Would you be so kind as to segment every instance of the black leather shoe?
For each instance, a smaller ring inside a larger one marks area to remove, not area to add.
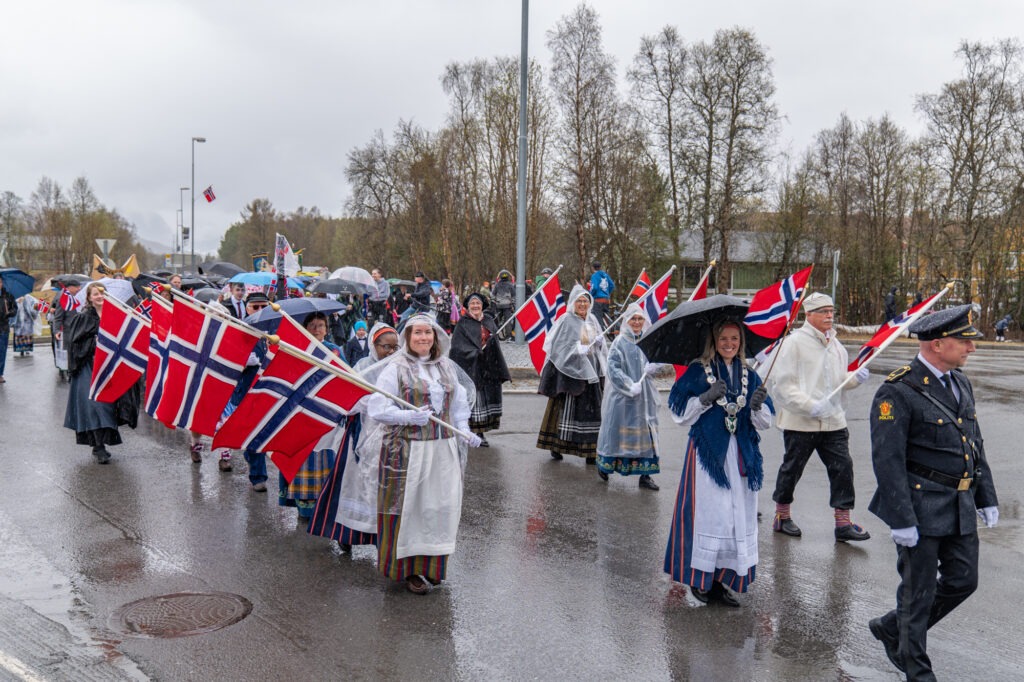
[[[883,627],[881,618],[875,618],[868,622],[869,629],[872,635],[878,640],[882,642],[887,656],[890,661],[901,673],[905,673],[905,666],[899,653],[898,638],[893,638],[889,637]]]
[[[656,484],[653,481],[649,475],[641,475],[639,481],[639,487],[647,489],[654,491],[660,490],[660,487]]]
[[[731,592],[720,583],[715,582],[710,592],[710,598],[719,602],[726,606],[733,608],[740,608],[740,603]]]
[[[835,538],[837,542],[858,541],[869,540],[870,534],[858,525],[854,524],[847,525],[835,528]]]
[[[481,441],[479,447],[484,448],[488,448],[490,445],[486,438],[487,437],[485,437],[481,435]]]
[[[692,595],[699,601],[706,604],[709,602],[710,596],[710,590],[701,590],[695,587],[690,586],[690,590]]]
[[[603,471],[602,472],[599,468],[598,472],[598,476],[604,481],[606,482],[610,479],[609,478],[608,474]]]
[[[798,525],[791,519],[782,519],[776,518],[773,524],[773,531],[794,537],[800,537],[802,532]]]
[[[555,460],[562,460],[563,458],[562,454],[559,453],[554,451],[550,451],[551,458]]]
[[[99,464],[108,464],[111,458],[110,453],[103,447],[93,450],[93,454]]]

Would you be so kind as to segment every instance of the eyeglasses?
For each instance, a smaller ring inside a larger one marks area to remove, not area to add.
[[[269,305],[264,303],[262,304],[253,303],[248,305],[253,308],[255,310],[259,310],[264,308],[268,306]]]
[[[396,351],[400,346],[396,344],[385,344],[375,343],[374,346],[383,350]]]

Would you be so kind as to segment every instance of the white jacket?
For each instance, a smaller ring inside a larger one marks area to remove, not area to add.
[[[790,334],[776,351],[777,358],[766,383],[777,411],[776,424],[782,430],[812,432],[841,430],[846,427],[845,411],[842,400],[844,392],[860,384],[852,380],[831,400],[832,410],[821,418],[811,417],[813,404],[827,396],[847,378],[848,353],[836,337],[833,329],[828,336],[806,323]],[[762,378],[772,364],[769,358],[758,368]]]

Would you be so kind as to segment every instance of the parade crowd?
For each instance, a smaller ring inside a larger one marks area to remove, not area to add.
[[[509,272],[462,297],[447,279],[436,292],[421,271],[409,285],[391,286],[377,268],[365,296],[330,305],[310,296],[273,301],[267,291],[234,283],[205,304],[182,291],[180,277],[128,300],[115,298],[109,283],[68,284],[63,291],[79,305],[54,305],[51,315],[55,349],[64,350],[71,383],[64,424],[101,464],[108,464],[123,426],[135,427],[141,410],[189,434],[188,457],[198,465],[210,447],[222,471],[232,471],[232,448],[242,449],[254,493],[267,492],[269,455],[278,465],[278,502],[296,508],[309,533],[331,539],[347,552],[355,545],[375,545],[379,573],[423,595],[444,581],[458,532],[467,458],[473,449],[489,447],[487,434],[502,426],[502,387],[511,377],[498,337],[513,315],[514,283]],[[755,580],[758,561],[758,494],[765,477],[759,441],[774,422],[786,447],[775,481],[772,532],[801,537],[792,509],[797,485],[812,454],[817,453],[828,473],[835,541],[866,542],[871,535],[854,521],[854,475],[843,395],[868,381],[869,369],[851,362],[833,327],[835,304],[826,293],[803,293],[797,301],[805,321],[764,344],[730,296],[683,303],[666,320],[646,294],[608,326],[613,281],[595,261],[591,281],[560,291],[566,311],[544,328],[538,393],[547,398],[535,445],[554,460],[577,456],[605,483],[612,476],[636,477],[640,488],[656,492],[663,442],[684,461],[662,567],[672,580],[688,586],[697,601],[737,608]],[[980,336],[967,304],[917,316],[908,327],[920,342],[917,356],[882,382],[871,405],[870,428],[877,489],[868,508],[890,527],[901,581],[894,609],[867,624],[894,665],[913,680],[934,679],[926,649],[927,631],[977,589],[979,520],[991,527],[999,521],[997,501],[968,379],[961,371]],[[216,325],[248,336],[244,349],[213,348],[217,370],[202,367],[223,384],[222,403],[176,386],[174,363],[206,348],[203,334]],[[690,354],[651,362],[650,333],[703,302],[701,322],[692,324]],[[0,325],[15,319],[14,352],[29,352],[39,312],[0,291]],[[138,373],[114,392],[113,356],[129,347],[140,324],[149,333]],[[676,378],[667,398],[672,434],[662,439],[655,377],[675,371]],[[104,330],[110,305],[123,316],[117,339]],[[195,312],[200,336],[189,343],[182,319]],[[217,408],[207,424],[190,410],[191,402]],[[287,359],[304,364],[291,375],[272,369]],[[299,405],[290,421],[276,422],[284,403]],[[540,295],[552,272],[547,269],[527,293]],[[323,387],[339,379],[344,386],[333,399]],[[286,440],[299,456],[277,457]],[[296,438],[302,423],[316,438]]]

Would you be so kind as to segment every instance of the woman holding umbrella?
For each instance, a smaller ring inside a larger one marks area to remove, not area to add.
[[[568,311],[558,319],[547,334],[544,344],[547,359],[542,369],[538,391],[549,398],[538,436],[537,448],[549,450],[553,459],[560,460],[567,454],[586,458],[586,464],[596,464],[597,442],[600,428],[603,381],[605,373],[604,340],[602,329],[597,320],[590,312],[593,303],[591,295],[578,283],[570,294]]]
[[[716,601],[735,608],[740,605],[731,591],[745,592],[754,578],[758,557],[757,534],[757,492],[762,485],[763,469],[757,430],[769,428],[774,409],[757,374],[747,368],[744,353],[744,330],[741,322],[722,317],[708,326],[699,327],[707,335],[704,352],[675,383],[669,397],[669,407],[677,424],[690,427],[681,480],[663,568],[675,581],[687,584],[700,602]]]
[[[481,436],[481,447],[489,447],[485,432],[499,428],[502,414],[502,384],[511,379],[497,336],[497,328],[493,318],[485,314],[488,303],[480,293],[472,293],[464,299],[463,304],[467,311],[467,315],[459,319],[452,334],[450,358],[473,379],[476,390],[476,400],[469,421],[470,430]]]
[[[650,476],[659,473],[657,415],[659,405],[657,392],[651,377],[661,365],[649,363],[636,341],[650,325],[648,317],[638,304],[632,303],[623,316],[627,325],[613,343],[609,352],[606,391],[603,398],[601,423],[597,446],[598,476],[608,482],[609,474],[618,473],[624,476],[639,475],[639,487],[655,491],[659,489]]]

